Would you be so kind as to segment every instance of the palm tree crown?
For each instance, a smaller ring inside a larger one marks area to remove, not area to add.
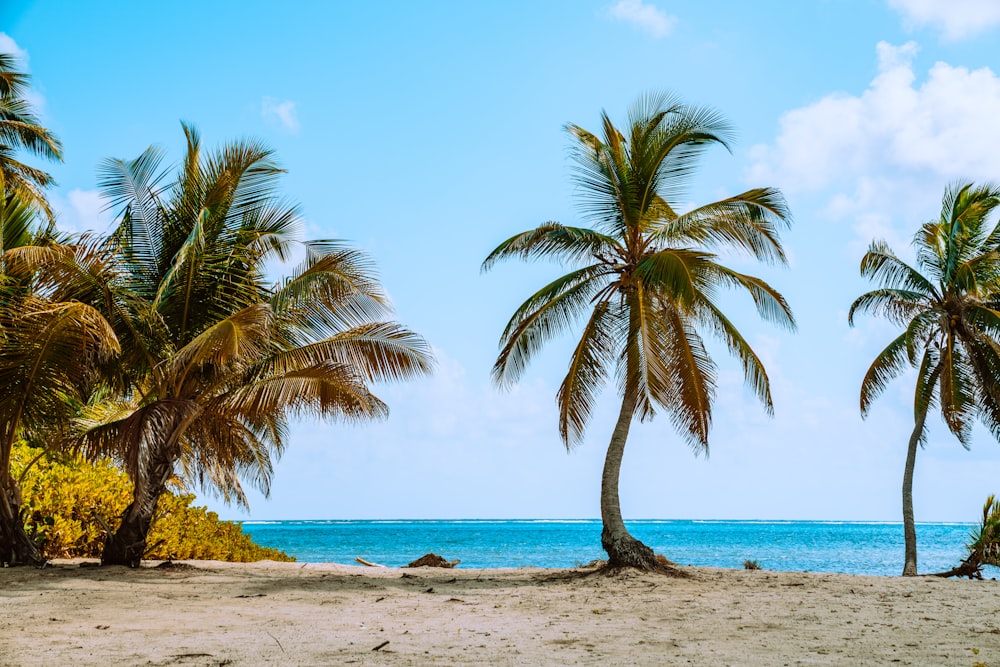
[[[551,222],[508,239],[490,254],[482,266],[487,269],[506,257],[551,258],[577,268],[535,292],[514,314],[501,337],[501,350],[493,371],[494,380],[503,387],[517,381],[535,352],[549,339],[590,313],[558,395],[560,435],[567,446],[580,441],[595,403],[596,392],[614,375],[620,390],[636,402],[636,414],[646,420],[659,408],[667,411],[680,431],[698,448],[707,448],[716,369],[704,346],[699,326],[719,335],[743,365],[745,377],[770,414],[773,408],[766,372],[755,352],[717,304],[719,287],[737,287],[749,292],[763,318],[793,329],[794,320],[784,298],[762,280],[723,266],[713,249],[738,249],[765,263],[786,263],[777,229],[791,220],[781,193],[771,188],[756,189],[679,214],[678,201],[703,149],[715,143],[728,147],[729,128],[716,111],[688,106],[669,96],[653,95],[641,98],[631,111],[627,137],[603,114],[603,138],[574,125],[568,125],[583,211],[595,228],[570,227]]]

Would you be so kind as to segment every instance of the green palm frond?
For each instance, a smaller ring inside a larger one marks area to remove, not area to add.
[[[606,300],[601,300],[596,304],[589,320],[571,357],[569,368],[557,394],[557,404],[559,408],[559,434],[567,449],[581,441],[587,424],[596,405],[596,397],[605,384],[614,365],[617,342],[614,333],[617,320],[621,318],[621,313]]]
[[[621,256],[621,247],[614,238],[586,228],[568,227],[552,221],[534,229],[515,235],[501,244],[488,255],[481,267],[483,271],[489,270],[499,261],[511,258],[519,258],[523,260],[550,258],[558,260],[565,264],[570,264],[602,257],[612,258]]]
[[[906,325],[914,318],[934,305],[933,301],[929,299],[926,293],[892,288],[882,288],[865,293],[856,299],[851,305],[848,315],[848,322],[853,327],[855,316],[860,313],[865,313],[886,318],[895,323]]]
[[[875,241],[870,246],[861,263],[861,275],[880,284],[885,287],[924,294],[928,298],[940,299],[940,293],[932,283],[915,269],[899,259],[883,241]]]
[[[778,227],[791,225],[791,214],[781,193],[773,188],[757,188],[733,197],[699,207],[674,219],[659,218],[654,226],[653,238],[670,243],[694,243],[707,248],[730,248],[742,250],[761,262],[786,264],[787,260],[778,236]]]
[[[0,394],[0,423],[4,423],[2,451],[8,453],[18,429],[36,430],[66,418],[71,410],[70,399],[81,400],[81,379],[87,377],[92,365],[118,353],[121,349],[113,330],[99,312],[87,305],[77,302],[51,303],[29,297],[0,309],[0,322],[4,331],[3,353],[0,357],[0,386],[5,388]]]
[[[760,359],[736,327],[721,311],[714,303],[707,299],[702,299],[698,305],[698,320],[707,324],[726,344],[731,354],[739,360],[743,369],[745,382],[763,404],[766,414],[773,417],[774,409],[768,376]]]
[[[688,309],[692,307],[699,293],[705,286],[704,280],[705,268],[711,263],[715,256],[706,252],[688,249],[675,249],[671,248],[647,255],[638,262],[634,274],[650,292],[668,295],[681,308]]]
[[[601,265],[594,265],[567,274],[539,290],[520,306],[511,319],[501,337],[501,349],[493,369],[493,379],[500,387],[507,387],[517,381],[534,355],[548,340],[572,326],[583,314],[593,299],[608,283],[602,274],[605,268]]]
[[[160,370],[163,386],[168,388],[170,394],[176,396],[183,392],[184,382],[201,367],[223,368],[234,363],[242,363],[259,358],[265,353],[273,312],[268,304],[254,304],[211,326],[186,345],[176,351]]]
[[[710,270],[715,283],[741,288],[749,293],[762,320],[778,325],[790,331],[795,331],[797,326],[789,304],[780,293],[760,278],[740,273],[726,267],[713,263],[705,267]]]
[[[872,403],[887,387],[889,382],[905,371],[910,362],[909,351],[910,340],[905,331],[895,339],[878,354],[866,373],[861,385],[860,406],[862,416],[867,417]]]
[[[652,398],[669,412],[672,421],[677,429],[684,435],[695,452],[708,454],[708,439],[711,423],[717,373],[716,368],[691,320],[682,317],[677,309],[663,309],[661,316],[667,325],[666,330],[671,333],[668,341],[667,374],[673,381],[674,388],[672,393],[653,393]]]

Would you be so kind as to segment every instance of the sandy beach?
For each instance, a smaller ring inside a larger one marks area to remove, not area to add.
[[[15,568],[0,571],[0,664],[13,666],[92,665],[566,665],[1000,665],[1000,588],[998,582],[686,568],[687,579],[634,573],[590,574],[577,570],[469,570],[370,568],[327,564],[186,562],[158,568],[154,562],[140,569],[82,567],[77,561],[59,561],[44,569]]]

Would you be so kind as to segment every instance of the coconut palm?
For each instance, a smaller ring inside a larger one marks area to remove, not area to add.
[[[297,209],[282,201],[275,190],[280,171],[269,149],[253,141],[232,142],[204,157],[197,131],[185,125],[187,151],[174,182],[163,186],[162,154],[152,147],[135,160],[110,160],[103,164],[101,186],[120,222],[105,248],[116,257],[111,273],[92,284],[112,284],[112,299],[95,289],[92,298],[105,304],[109,318],[121,332],[125,366],[114,375],[128,388],[90,406],[82,420],[84,448],[92,455],[118,456],[134,483],[134,496],[117,531],[108,539],[102,559],[105,564],[139,564],[157,500],[174,475],[220,493],[225,499],[245,503],[241,478],[267,493],[273,458],[285,448],[289,419],[300,414],[360,421],[384,417],[388,408],[372,391],[371,383],[407,379],[430,371],[430,350],[422,338],[387,318],[391,310],[365,255],[334,241],[300,241]],[[269,261],[290,259],[295,251],[304,257],[294,274],[276,285],[265,278]],[[85,267],[78,271],[81,292],[104,268]]]
[[[977,417],[1000,439],[1000,293],[1000,227],[989,221],[1000,203],[1000,187],[990,184],[959,183],[946,187],[939,219],[924,224],[912,240],[916,250],[916,268],[899,259],[884,241],[873,242],[861,262],[861,275],[881,285],[861,296],[850,306],[849,321],[852,325],[858,312],[883,316],[904,330],[877,355],[862,381],[860,400],[861,415],[868,416],[873,402],[891,381],[911,365],[917,369],[914,397],[914,426],[908,444],[902,488],[905,551],[903,576],[917,575],[917,546],[912,497],[913,476],[917,447],[925,441],[927,415],[937,405],[947,426],[965,448],[970,447],[972,426]]]
[[[47,226],[39,223],[37,210],[14,193],[0,201],[0,237],[3,247],[0,257],[0,384],[4,389],[0,394],[0,562],[6,565],[43,562],[43,558],[25,532],[20,511],[20,486],[10,470],[12,448],[17,441],[27,439],[40,440],[71,418],[74,400],[78,405],[87,395],[86,382],[94,367],[118,351],[118,342],[109,324],[96,309],[79,301],[59,299],[38,280],[37,259],[43,255],[51,256],[68,251],[54,243]]]
[[[53,215],[43,190],[54,183],[48,173],[21,162],[17,157],[18,151],[26,151],[37,156],[52,160],[62,160],[62,146],[58,139],[48,130],[41,126],[26,96],[31,77],[16,70],[16,59],[10,54],[0,52],[0,192],[6,197],[16,194],[21,200],[35,208],[51,221]]]
[[[783,297],[762,280],[723,265],[715,250],[737,250],[769,264],[786,262],[777,229],[791,220],[780,191],[762,187],[682,213],[678,211],[685,187],[704,149],[717,144],[728,148],[729,127],[716,111],[686,105],[670,95],[653,94],[639,98],[630,112],[628,125],[623,133],[602,113],[602,137],[568,124],[583,212],[594,228],[564,226],[553,221],[511,237],[486,257],[484,271],[506,258],[554,259],[573,269],[534,293],[516,310],[502,336],[492,379],[502,388],[519,380],[531,359],[548,340],[584,319],[582,332],[557,395],[559,435],[567,448],[581,441],[599,393],[613,375],[622,402],[605,459],[601,489],[602,543],[612,567],[660,568],[651,550],[628,533],[621,515],[618,487],[622,458],[632,419],[649,420],[662,409],[696,452],[707,452],[717,369],[703,342],[703,331],[717,335],[742,364],[746,380],[770,414],[773,410],[768,378],[761,361],[717,304],[720,287],[748,291],[763,319],[794,329],[794,319]]]

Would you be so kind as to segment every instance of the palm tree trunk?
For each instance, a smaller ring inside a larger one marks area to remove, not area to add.
[[[917,545],[913,507],[913,498],[912,494],[913,478],[917,448],[923,431],[927,412],[929,406],[925,406],[921,413],[916,417],[914,429],[909,440],[902,487],[902,502],[905,550],[905,558],[902,576],[917,576]]]
[[[124,565],[134,568],[139,566],[146,550],[146,543],[158,500],[166,489],[166,484],[173,474],[175,459],[170,454],[170,447],[165,443],[158,443],[154,451],[150,453],[145,466],[139,465],[134,482],[133,500],[124,512],[118,529],[106,540],[101,559],[101,565]]]
[[[19,484],[7,473],[0,473],[0,566],[30,565],[41,566],[47,561],[26,533],[20,513],[21,498]]]
[[[603,527],[601,539],[602,545],[609,557],[608,568],[632,567],[647,571],[658,570],[661,566],[657,563],[654,552],[640,541],[631,536],[624,524],[621,513],[619,495],[619,480],[621,464],[628,433],[635,409],[635,399],[633,394],[626,389],[620,414],[613,432],[607,452],[602,476],[601,509]]]

